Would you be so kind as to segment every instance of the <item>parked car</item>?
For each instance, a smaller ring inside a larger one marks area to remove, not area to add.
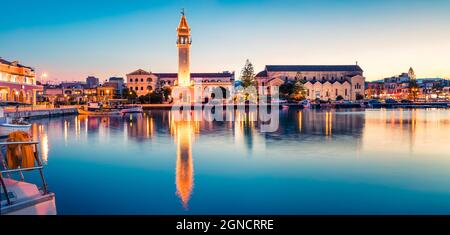
[[[386,99],[385,102],[387,104],[397,104],[398,102],[396,100],[392,99]]]

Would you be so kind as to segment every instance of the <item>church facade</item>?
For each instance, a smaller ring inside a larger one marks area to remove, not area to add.
[[[287,82],[294,82],[299,81],[303,83],[306,90],[306,98],[312,100],[318,99],[325,100],[336,100],[340,95],[343,99],[350,100],[356,100],[364,95],[365,83],[365,78],[363,75],[363,70],[357,65],[266,65],[264,70],[260,72],[256,75],[256,80],[258,87],[258,91],[259,95],[269,95],[275,93],[275,87],[280,86]]]
[[[138,96],[145,95],[157,89],[160,89],[164,87],[170,87],[175,89],[180,87],[185,88],[192,87],[195,85],[200,86],[204,90],[210,87],[220,87],[231,92],[235,78],[235,74],[227,71],[218,73],[210,73],[206,72],[196,73],[191,73],[190,68],[190,48],[192,41],[190,33],[191,31],[184,13],[183,11],[182,14],[179,25],[177,29],[178,66],[178,73],[156,73],[139,69],[126,75],[127,79],[126,85],[129,90],[135,91]],[[198,100],[199,96],[191,99],[191,101]]]

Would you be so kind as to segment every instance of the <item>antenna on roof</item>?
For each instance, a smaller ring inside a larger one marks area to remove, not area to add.
[[[356,65],[358,65],[358,61],[356,61]]]

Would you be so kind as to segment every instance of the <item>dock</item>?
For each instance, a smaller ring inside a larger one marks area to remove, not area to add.
[[[77,108],[75,107],[62,107],[60,108],[39,108],[31,109],[33,108],[21,109],[17,110],[19,111],[11,110],[5,110],[4,113],[5,117],[12,118],[34,118],[53,117],[58,116],[73,115],[78,113]]]

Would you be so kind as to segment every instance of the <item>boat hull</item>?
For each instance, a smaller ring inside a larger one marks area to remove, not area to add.
[[[101,116],[118,115],[122,114],[121,113],[120,111],[87,111],[82,109],[78,109],[78,114],[83,115]]]
[[[0,136],[6,136],[10,134],[11,132],[18,131],[23,131],[28,132],[31,127],[31,124],[21,125],[7,123],[3,123],[1,124],[0,125]]]
[[[40,191],[36,185],[29,183],[15,180],[7,178],[3,178],[9,193],[15,196],[9,200],[11,200],[11,204],[7,204],[7,200],[2,200],[1,203],[0,214],[3,215],[57,215],[55,200],[55,194],[50,192],[51,193],[44,194]],[[3,188],[1,191],[3,192]]]
[[[143,111],[142,107],[138,106],[136,107],[132,107],[123,109],[120,111],[122,114],[133,113],[142,113]]]

